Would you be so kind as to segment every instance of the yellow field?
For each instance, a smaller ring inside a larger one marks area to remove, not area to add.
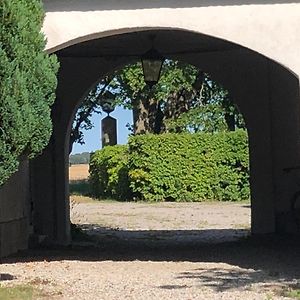
[[[70,167],[69,168],[69,180],[71,181],[84,180],[88,178],[89,174],[88,169],[89,171],[89,165],[87,164],[80,164],[78,165],[73,165]]]

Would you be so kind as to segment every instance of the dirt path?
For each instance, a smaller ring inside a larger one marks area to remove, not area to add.
[[[80,224],[81,228],[92,237],[78,242],[69,248],[43,249],[31,251],[20,256],[7,259],[1,266],[0,273],[7,275],[1,277],[12,280],[1,280],[1,286],[12,286],[25,283],[42,290],[42,294],[33,299],[152,299],[264,299],[285,299],[291,289],[298,288],[300,277],[300,245],[292,241],[271,239],[255,240],[246,238],[249,233],[250,208],[246,205],[213,203],[207,204],[187,203],[183,204],[169,203],[160,204],[91,202],[87,199],[77,198],[72,203],[72,221]]]

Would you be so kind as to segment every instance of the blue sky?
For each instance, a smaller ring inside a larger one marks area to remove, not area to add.
[[[74,144],[72,154],[85,152],[89,152],[97,150],[101,148],[101,132],[100,125],[102,118],[106,117],[106,113],[102,113],[102,115],[98,114],[93,114],[92,119],[95,127],[90,130],[84,132],[84,136],[85,144],[83,145],[78,144]],[[110,115],[117,119],[118,130],[117,130],[118,144],[126,144],[128,136],[130,132],[126,127],[127,122],[128,123],[132,124],[132,110],[125,110],[121,107],[116,107],[115,111]]]

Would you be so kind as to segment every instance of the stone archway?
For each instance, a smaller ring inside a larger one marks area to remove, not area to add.
[[[299,134],[300,128],[299,115],[299,81],[291,72],[262,55],[236,44],[205,35],[184,30],[158,29],[138,29],[126,33],[120,32],[107,37],[93,39],[64,48],[57,52],[61,65],[56,103],[53,108],[54,131],[52,139],[44,154],[34,161],[31,166],[32,178],[32,197],[35,208],[34,226],[35,233],[48,236],[49,240],[56,243],[68,243],[70,239],[68,193],[68,136],[74,113],[83,96],[99,78],[144,53],[150,46],[147,41],[150,33],[156,35],[156,46],[160,52],[167,53],[169,57],[191,63],[207,72],[229,89],[245,118],[249,134],[250,144],[252,209],[252,232],[258,234],[292,230],[293,226],[289,217],[289,200],[296,188],[293,179],[285,174],[282,169],[299,164]]]

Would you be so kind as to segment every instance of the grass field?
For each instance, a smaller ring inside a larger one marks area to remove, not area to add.
[[[89,165],[87,164],[80,164],[78,165],[73,165],[70,167],[69,168],[69,180],[72,181],[86,180],[88,178],[89,174]]]
[[[87,164],[81,164],[77,165],[72,165],[69,169],[69,183],[70,194],[73,195],[81,195],[86,196],[90,194],[90,186],[88,182],[89,171],[89,165]]]

